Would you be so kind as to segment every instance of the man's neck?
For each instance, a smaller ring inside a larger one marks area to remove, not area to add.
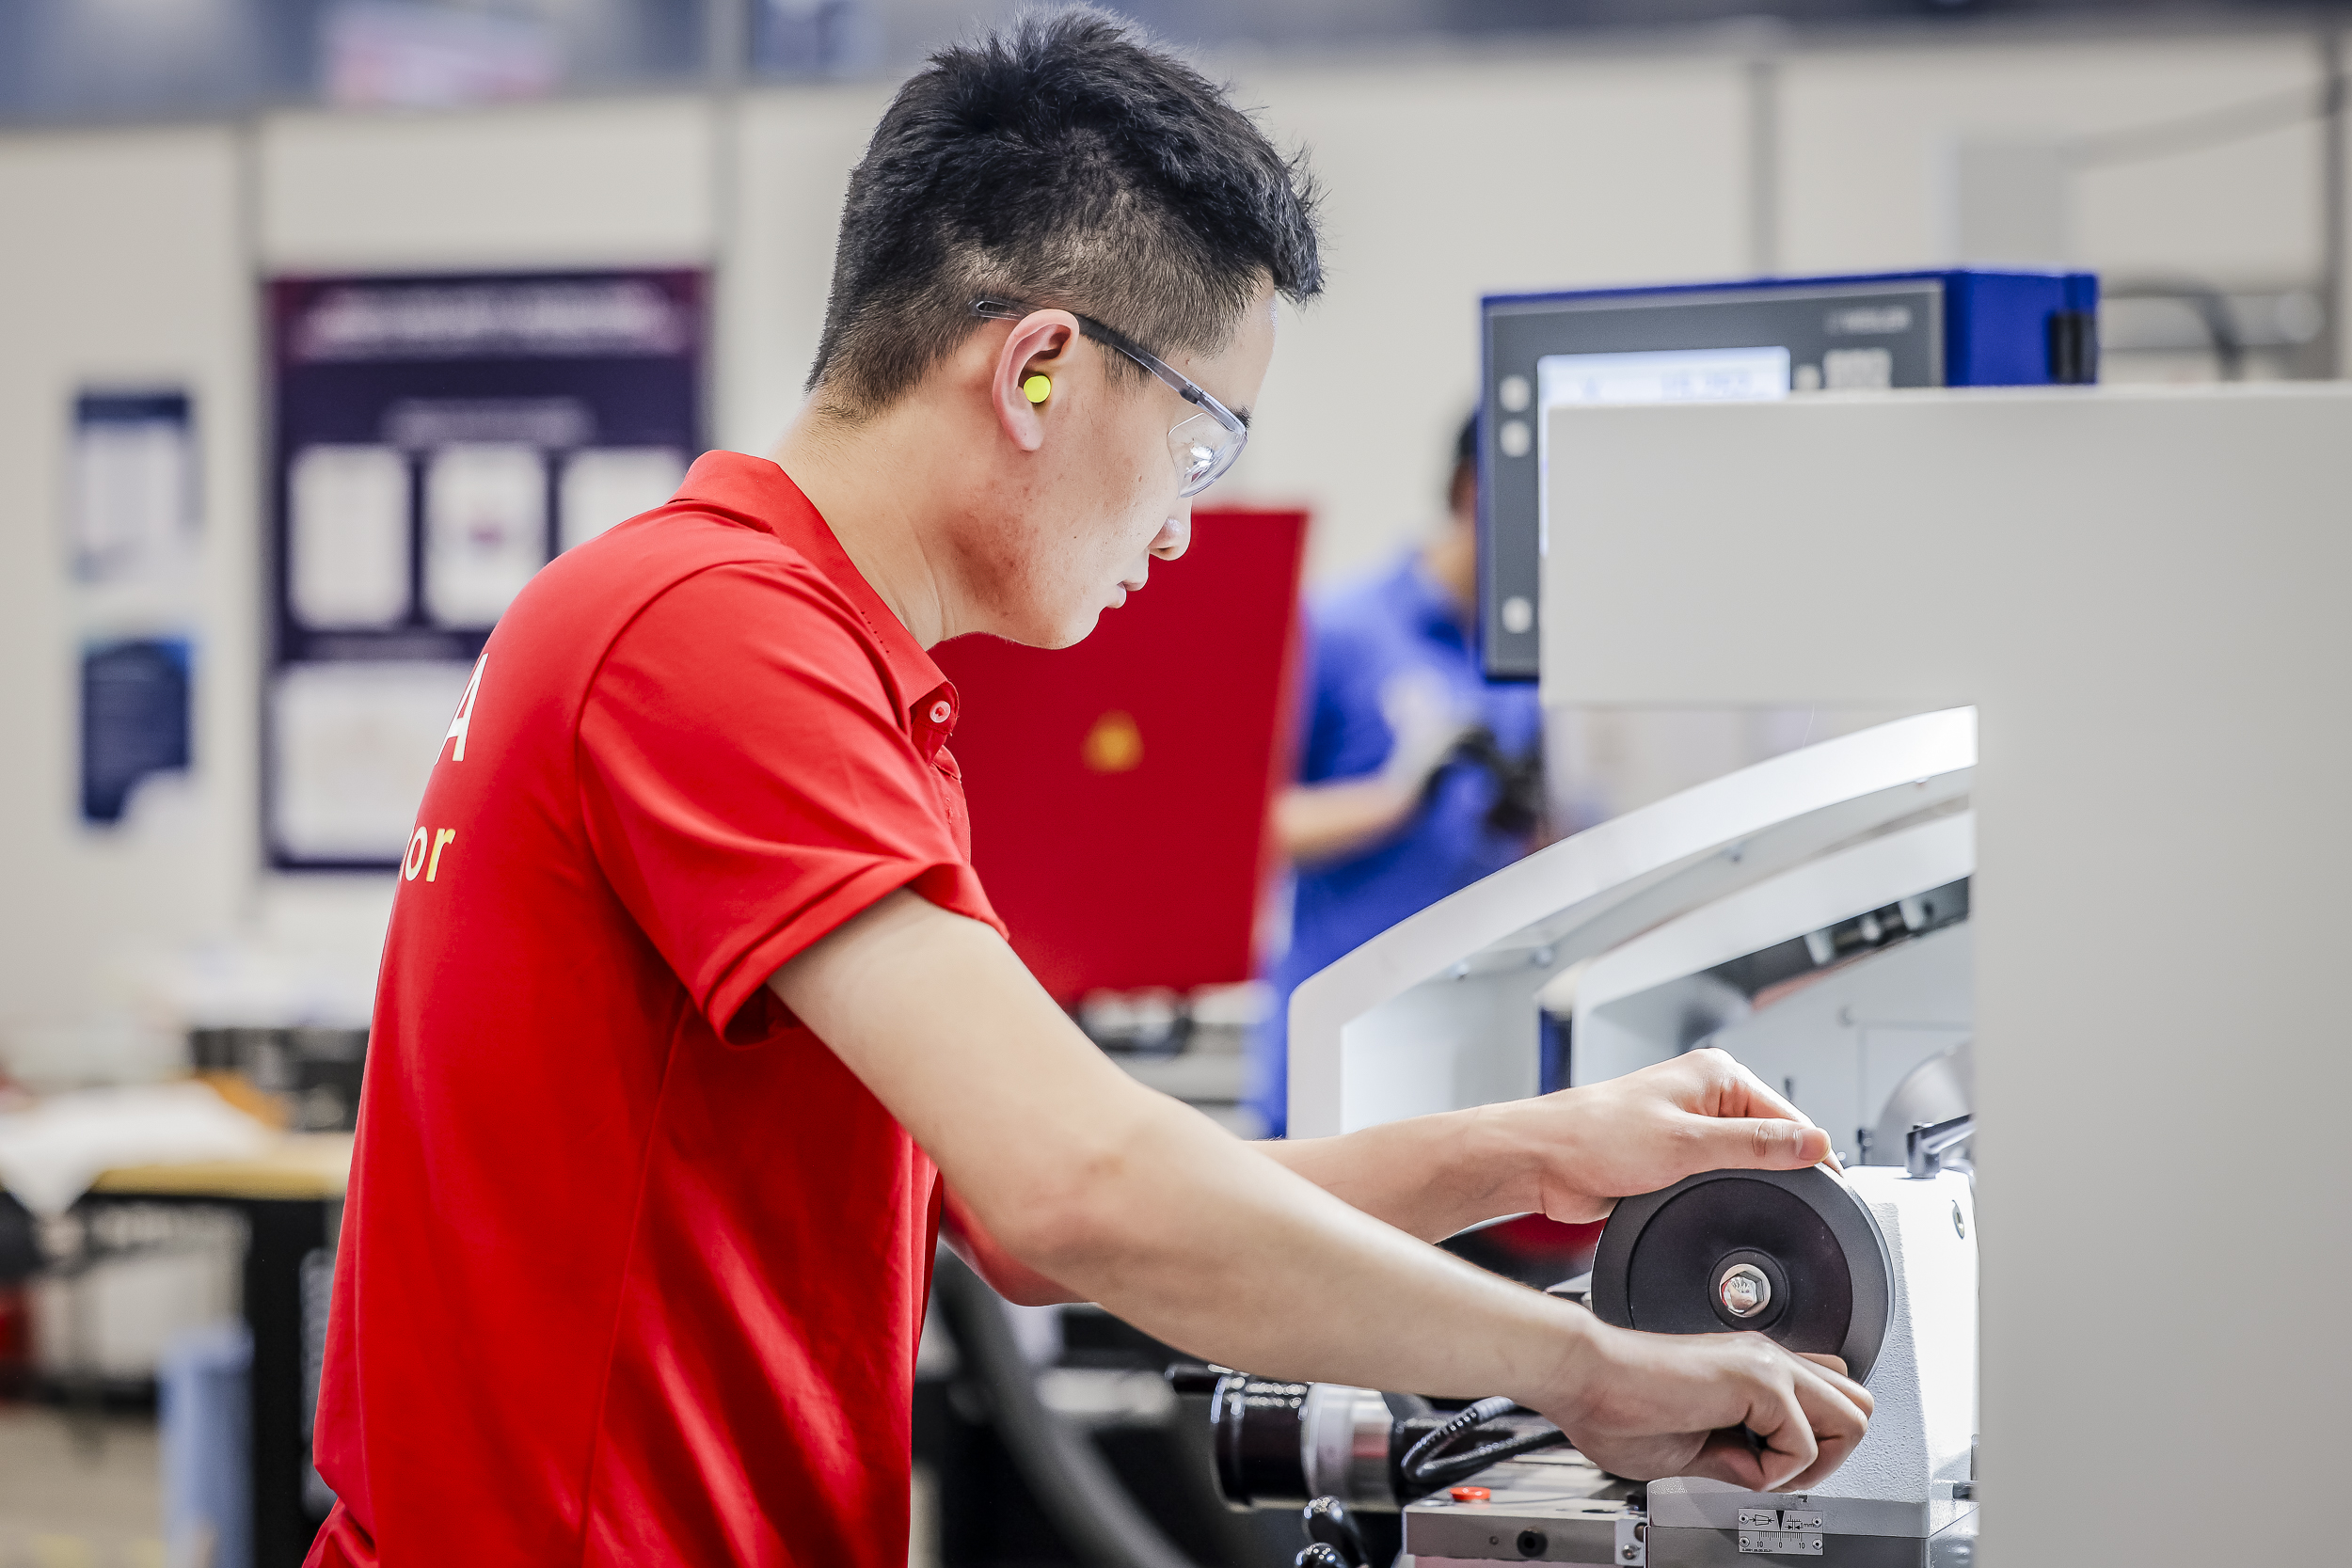
[[[950,614],[941,563],[929,553],[922,497],[934,493],[929,482],[938,448],[919,441],[904,403],[863,422],[853,423],[818,413],[813,401],[803,407],[770,454],[818,511],[855,568],[922,647],[930,648],[949,634]]]

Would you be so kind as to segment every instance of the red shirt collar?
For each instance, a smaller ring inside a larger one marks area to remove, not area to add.
[[[954,687],[858,570],[818,511],[780,466],[771,460],[716,449],[703,454],[691,466],[673,502],[721,515],[742,526],[764,530],[808,560],[844,594],[867,628],[870,639],[882,654],[908,732],[930,756],[953,730],[961,706]]]

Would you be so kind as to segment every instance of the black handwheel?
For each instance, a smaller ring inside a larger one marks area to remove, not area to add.
[[[1846,1181],[1822,1166],[1795,1171],[1721,1171],[1696,1174],[1664,1190],[1621,1200],[1607,1223],[1595,1257],[1590,1301],[1597,1315],[1614,1325],[1661,1333],[1760,1332],[1794,1351],[1839,1355],[1855,1380],[1866,1382],[1881,1348],[1891,1312],[1891,1264],[1883,1238],[1867,1208]]]

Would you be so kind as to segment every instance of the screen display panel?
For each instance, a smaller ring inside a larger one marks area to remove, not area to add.
[[[1548,445],[1549,412],[1563,405],[1771,400],[1788,397],[1791,388],[1791,354],[1786,346],[1775,345],[1722,349],[1549,355],[1537,359],[1536,418],[1534,422],[1539,449]],[[1553,475],[1549,451],[1538,450],[1538,552],[1548,553]]]

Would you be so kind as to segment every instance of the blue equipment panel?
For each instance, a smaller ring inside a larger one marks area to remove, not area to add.
[[[2096,381],[2098,278],[2087,273],[1950,270],[1492,296],[1482,300],[1483,371],[1480,437],[1480,638],[1486,673],[1492,679],[1535,679],[1540,641],[1544,411],[1561,403],[1710,400],[1924,387],[2072,384]]]

